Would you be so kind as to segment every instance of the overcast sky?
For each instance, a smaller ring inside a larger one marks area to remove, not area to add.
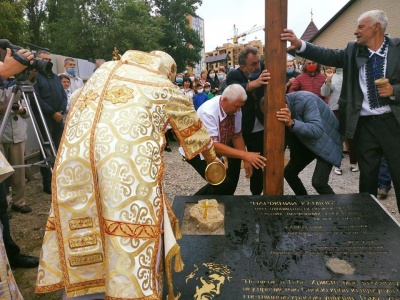
[[[203,4],[197,11],[198,15],[204,19],[205,33],[205,52],[214,50],[218,46],[222,46],[230,38],[234,35],[233,25],[235,24],[238,29],[238,34],[250,30],[254,25],[259,26],[264,25],[265,0],[203,0]],[[303,33],[311,20],[311,9],[313,13],[313,20],[318,29],[324,26],[326,22],[336,14],[349,0],[288,0],[288,27],[294,30],[296,34],[300,37]],[[264,44],[264,32],[261,30],[245,36],[245,42],[241,38],[238,43],[245,43],[255,39],[260,39]]]

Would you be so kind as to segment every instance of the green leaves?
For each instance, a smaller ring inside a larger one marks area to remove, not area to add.
[[[22,45],[22,40],[27,40],[31,43],[50,49],[52,53],[84,59],[102,58],[106,60],[111,60],[114,47],[117,47],[121,54],[130,49],[145,51],[159,50],[166,51],[175,58],[179,72],[196,64],[200,59],[200,52],[203,46],[198,33],[189,28],[188,16],[195,16],[196,7],[202,3],[197,0],[44,0],[0,1],[0,26],[2,33],[2,38],[7,38],[15,44]]]
[[[1,38],[8,39],[12,43],[16,45],[21,45],[24,38],[24,34],[26,33],[26,24],[23,18],[24,7],[24,3],[22,2],[4,1],[0,1],[0,26]]]

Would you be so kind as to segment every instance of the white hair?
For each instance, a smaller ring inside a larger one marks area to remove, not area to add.
[[[381,10],[371,10],[366,12],[365,12],[358,18],[358,22],[360,22],[362,19],[369,18],[371,19],[372,24],[380,23],[382,29],[384,33],[385,31],[388,23],[388,19],[385,12]]]
[[[240,99],[243,101],[246,101],[247,99],[247,95],[244,88],[241,85],[237,84],[233,84],[226,87],[221,96],[222,99],[227,98],[229,103],[232,103]]]

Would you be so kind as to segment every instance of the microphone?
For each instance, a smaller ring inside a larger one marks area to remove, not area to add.
[[[0,39],[0,48],[4,49],[4,51],[7,47],[8,48],[16,50],[20,50],[21,48],[21,47],[14,45],[8,40],[6,39]]]

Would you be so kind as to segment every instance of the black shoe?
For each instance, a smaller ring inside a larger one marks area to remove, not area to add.
[[[21,254],[19,254],[15,260],[10,261],[10,265],[12,269],[21,268],[33,268],[38,267],[39,263],[39,259],[38,257]]]
[[[164,149],[165,151],[170,152],[173,150],[168,146],[167,145]]]
[[[32,212],[32,210],[28,205],[24,205],[20,206],[12,204],[11,209],[14,211],[22,213],[22,214],[26,214]]]
[[[388,189],[384,188],[378,188],[378,192],[377,195],[378,199],[383,200],[387,199],[389,191]]]
[[[43,186],[43,192],[51,195],[52,193],[51,187],[47,186]]]

